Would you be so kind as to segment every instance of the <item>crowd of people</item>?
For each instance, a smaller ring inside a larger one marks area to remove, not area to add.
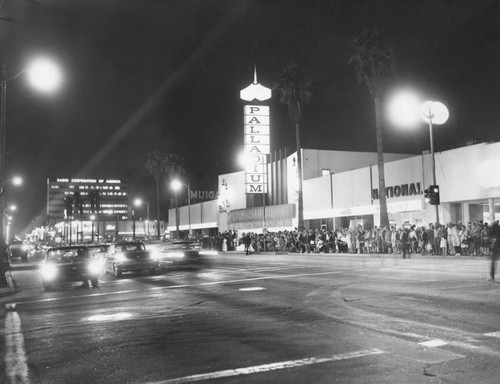
[[[205,237],[200,239],[206,247],[223,251],[232,251],[243,245],[248,245],[249,252],[326,253],[396,253],[401,254],[405,257],[411,254],[444,255],[490,256],[492,243],[491,225],[481,221],[465,223],[430,224],[426,226],[413,225],[366,228],[360,225],[354,228],[340,228],[333,230],[321,229],[297,230],[259,233],[248,232],[239,234],[235,231],[226,231],[210,237]]]

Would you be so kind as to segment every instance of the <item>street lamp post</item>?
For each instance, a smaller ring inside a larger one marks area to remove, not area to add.
[[[183,187],[181,186],[186,186],[187,188],[188,200],[187,198],[188,204],[188,225],[189,235],[193,234],[192,233],[191,222],[191,203],[190,199],[191,193],[190,188],[190,184],[189,182],[185,184],[180,181],[181,180],[176,179],[171,182],[171,187],[174,191],[174,196],[176,211],[176,225],[177,233],[179,233],[179,218],[178,211],[177,196],[177,192]]]
[[[449,114],[447,107],[443,103],[432,101],[427,101],[421,104],[419,98],[414,92],[408,91],[403,91],[396,94],[389,107],[390,117],[396,124],[404,126],[416,126],[418,121],[422,119],[427,123],[429,127],[431,160],[432,186],[436,186],[437,182],[435,166],[435,159],[433,125],[442,125],[448,120]],[[434,204],[435,208],[436,223],[439,224],[439,209],[438,204]]]
[[[91,224],[91,240],[93,244],[94,241],[94,222],[96,217],[94,216],[96,215],[92,215],[90,216]]]
[[[8,82],[12,81],[18,78],[22,75],[26,73],[32,86],[42,92],[48,93],[54,91],[59,85],[62,79],[61,75],[57,67],[50,61],[46,59],[40,58],[31,63],[28,67],[20,72],[16,76],[8,77],[5,64],[2,65],[0,83],[0,184],[3,191],[5,180],[6,128],[7,86]],[[4,232],[5,224],[3,217],[0,221],[0,249],[2,260],[4,256],[5,234]],[[0,198],[0,212],[4,212],[5,208],[5,200],[3,192]]]
[[[433,185],[437,185],[436,177],[435,164],[435,158],[433,132],[433,124],[439,125],[443,124],[448,120],[449,114],[448,110],[445,105],[439,102],[427,101],[422,104],[421,109],[421,114],[425,121],[428,122],[430,138],[431,164],[431,168]],[[436,224],[439,224],[439,207],[436,203],[435,208]]]
[[[148,239],[150,234],[149,230],[150,212],[149,208],[150,206],[149,202],[145,201],[140,198],[136,198],[138,199],[135,199],[134,204],[137,207],[142,206],[144,203],[146,206],[146,212],[147,220],[146,218],[147,233]]]
[[[136,238],[136,230],[135,213],[135,209],[132,209],[132,214],[133,226],[132,230],[133,228],[133,233],[132,237],[134,241]]]

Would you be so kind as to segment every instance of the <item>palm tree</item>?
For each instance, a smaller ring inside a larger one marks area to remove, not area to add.
[[[156,197],[157,203],[156,208],[157,230],[157,234],[158,240],[160,237],[160,183],[162,178],[166,173],[166,157],[163,153],[159,151],[154,150],[149,153],[145,164],[148,171],[153,177],[155,181],[156,185]]]
[[[298,178],[298,230],[304,230],[303,204],[302,171],[301,141],[300,134],[300,124],[303,114],[303,105],[310,102],[312,98],[312,93],[310,89],[313,79],[300,69],[297,64],[292,63],[281,70],[277,77],[273,89],[278,92],[280,103],[287,105],[289,117],[295,129],[297,158]]]
[[[376,135],[379,184],[380,225],[388,227],[389,223],[387,208],[384,167],[381,113],[380,99],[388,82],[394,71],[394,56],[392,47],[384,41],[380,29],[376,28],[364,29],[359,36],[354,38],[351,43],[351,48],[353,52],[348,61],[354,68],[355,76],[359,84],[365,83],[374,101],[375,111]]]

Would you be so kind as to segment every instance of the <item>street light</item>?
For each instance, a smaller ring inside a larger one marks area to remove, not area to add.
[[[433,124],[440,125],[444,124],[448,120],[449,114],[447,107],[443,104],[439,102],[429,101],[425,101],[421,106],[420,110],[422,118],[428,123],[429,127],[430,140],[431,160],[431,168],[432,172],[433,186],[437,185],[436,179],[435,164],[434,144],[433,135]],[[434,204],[435,206],[436,219],[436,223],[439,224],[439,209],[438,204]]]
[[[5,64],[2,66],[0,82],[0,184],[2,192],[5,184],[5,160],[6,148],[5,144],[6,132],[6,110],[7,104],[6,100],[7,94],[7,84],[12,81],[17,79],[26,73],[31,86],[43,93],[50,93],[56,90],[61,83],[62,79],[61,73],[58,68],[53,62],[46,58],[39,58],[32,61],[29,66],[14,76],[8,76]],[[5,242],[4,225],[4,220],[0,220],[0,240],[1,256],[3,257],[4,246]],[[4,193],[0,198],[0,212],[4,211],[5,204]]]
[[[178,179],[174,179],[171,183],[171,187],[174,191],[174,197],[176,209],[176,225],[177,235],[179,232],[179,218],[178,209],[177,196],[177,192],[181,190],[183,186],[187,186],[188,202],[188,223],[189,235],[193,234],[192,233],[191,224],[191,211],[190,194],[191,196],[190,190],[190,186],[189,182],[185,184],[183,183]]]
[[[93,244],[94,241],[94,222],[96,218],[96,217],[93,213],[91,216],[90,214],[91,226],[91,240]]]
[[[438,189],[437,185],[435,167],[434,138],[433,140],[433,125],[442,125],[449,119],[449,112],[446,106],[440,102],[432,101],[426,101],[422,104],[416,95],[411,92],[404,91],[393,97],[389,105],[389,111],[391,119],[397,124],[405,126],[409,126],[416,125],[419,118],[424,120],[429,126],[431,161],[432,185]],[[439,225],[439,209],[437,204],[435,204],[436,221]]]
[[[147,227],[147,235],[149,239],[149,228],[150,212],[149,208],[150,206],[149,202],[145,201],[144,201],[140,198],[136,198],[134,201],[134,205],[137,207],[139,207],[143,205],[144,204],[146,205],[147,217],[146,225]]]

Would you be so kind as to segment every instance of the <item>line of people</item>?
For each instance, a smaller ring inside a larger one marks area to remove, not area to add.
[[[491,229],[489,224],[477,221],[465,225],[461,223],[431,224],[427,226],[409,225],[397,228],[393,225],[389,228],[384,227],[364,228],[360,225],[355,228],[348,228],[332,230],[320,229],[297,231],[285,231],[261,233],[243,233],[239,238],[239,244],[246,242],[253,251],[258,252],[266,251],[270,252],[335,253],[395,253],[402,254],[404,258],[409,254],[416,253],[432,255],[455,255],[488,256],[491,252]]]

